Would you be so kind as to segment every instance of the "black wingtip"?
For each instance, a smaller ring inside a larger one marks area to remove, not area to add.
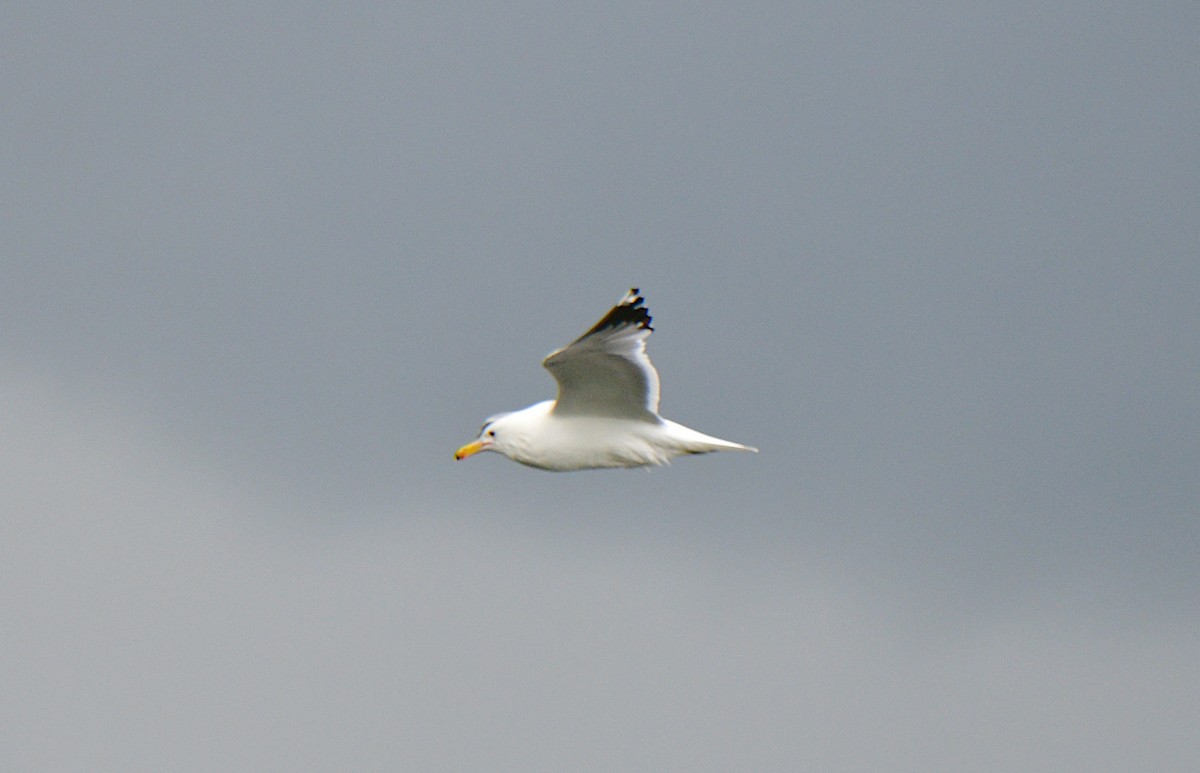
[[[607,329],[622,327],[629,325],[652,332],[654,328],[650,325],[652,318],[644,304],[644,300],[638,288],[631,288],[629,294],[615,307],[580,338],[586,337]]]
[[[639,288],[634,287],[630,289],[628,300],[616,308],[619,309],[623,307],[631,313],[620,320],[618,324],[637,324],[638,328],[654,331],[650,324],[652,318],[644,304],[644,297],[641,296]]]

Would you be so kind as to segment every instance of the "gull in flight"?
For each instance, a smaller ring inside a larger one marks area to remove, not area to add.
[[[484,451],[494,451],[526,466],[555,471],[663,465],[676,456],[733,450],[757,452],[755,448],[709,436],[659,416],[659,377],[645,351],[652,317],[635,287],[592,328],[568,345],[548,355],[542,363],[558,383],[558,399],[540,402],[518,411],[488,417],[475,440],[455,452],[456,461]]]

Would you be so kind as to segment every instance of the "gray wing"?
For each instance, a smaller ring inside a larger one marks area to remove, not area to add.
[[[558,383],[558,396],[553,411],[562,415],[589,415],[639,419],[656,422],[660,391],[658,375],[646,353],[646,342],[653,329],[650,325],[651,317],[635,287],[594,326],[576,340],[546,357],[543,363]]]

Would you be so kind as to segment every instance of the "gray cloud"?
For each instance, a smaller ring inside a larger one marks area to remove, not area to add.
[[[1170,769],[1194,758],[1195,618],[1172,614],[1115,614],[1058,594],[979,610],[948,610],[836,557],[790,544],[727,547],[701,533],[635,530],[597,508],[581,526],[573,506],[534,518],[411,504],[363,522],[360,512],[331,512],[298,525],[296,503],[263,501],[213,476],[211,467],[103,410],[50,397],[37,385],[9,383],[3,397],[22,417],[6,426],[5,499],[16,506],[6,525],[6,704],[15,739],[6,756],[14,767],[252,768],[403,767],[788,767],[798,762],[836,767],[1059,768],[1081,761],[1115,769],[1143,762]]]
[[[1188,768],[1200,755],[1185,719],[1196,716],[1198,427],[1195,177],[1192,12],[1073,4],[1050,9],[898,7],[869,13],[792,7],[431,10],[68,9],[25,4],[5,31],[0,193],[6,273],[0,292],[5,627],[2,710],[19,743],[3,752],[8,767],[360,768],[937,769]],[[489,458],[454,464],[449,455],[489,414],[553,395],[539,358],[583,329],[634,283],[647,293],[667,416],[764,449],[757,457],[685,460],[653,473],[547,475]]]

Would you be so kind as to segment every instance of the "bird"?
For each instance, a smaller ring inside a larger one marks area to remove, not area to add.
[[[677,456],[724,451],[758,452],[756,448],[705,434],[659,416],[660,379],[646,352],[652,318],[637,287],[632,289],[601,319],[576,340],[546,356],[542,363],[558,383],[557,399],[538,402],[520,410],[493,415],[485,421],[475,440],[456,450],[455,460],[462,460],[481,452],[495,452],[523,465],[549,471],[647,467],[664,465]]]

